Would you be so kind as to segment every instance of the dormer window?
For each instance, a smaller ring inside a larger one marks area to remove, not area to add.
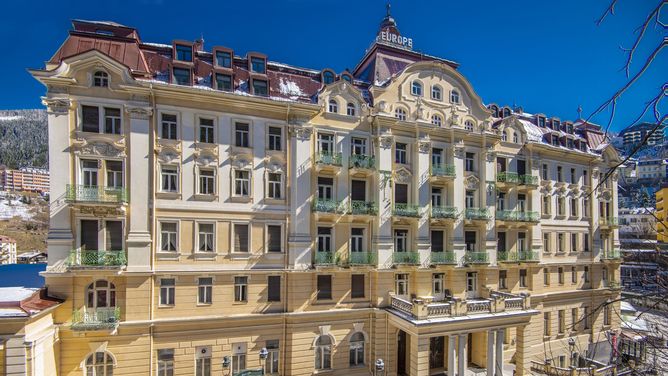
[[[511,113],[510,109],[506,107],[506,108],[503,109],[503,112],[502,117],[505,118],[510,116],[511,114]]]
[[[508,138],[508,136],[507,131],[503,130],[505,131],[502,131],[501,140],[505,142],[507,142]]]
[[[268,96],[268,81],[264,80],[253,79],[252,88],[253,86],[253,93],[254,95],[263,96]]]
[[[413,81],[412,83],[411,90],[412,95],[417,96],[422,96],[422,85],[421,83],[417,81]]]
[[[329,101],[328,110],[328,112],[333,113],[338,113],[338,105],[336,101],[332,99],[332,100]]]
[[[560,121],[555,119],[553,119],[552,122],[552,128],[556,130],[559,130],[560,128]]]
[[[352,76],[348,74],[343,74],[342,73],[341,78],[344,80],[348,82],[352,83]]]
[[[515,144],[519,143],[519,137],[517,133],[513,133],[513,143],[517,143]]]
[[[572,139],[568,138],[567,141],[567,147],[571,149],[574,148],[574,143]]]
[[[333,83],[335,80],[335,75],[333,72],[329,71],[325,71],[322,75],[322,80],[325,85],[327,85]]]
[[[560,143],[559,139],[556,135],[552,135],[552,145],[555,146],[560,146]]]
[[[571,124],[567,124],[566,129],[567,127],[567,131],[569,134],[573,134],[573,125]]]
[[[103,71],[96,71],[93,76],[93,86],[98,87],[108,87],[109,85],[109,77],[107,73]]]
[[[216,64],[218,67],[227,68],[231,68],[232,66],[232,56],[231,52],[227,51],[216,51],[215,54]]]
[[[440,115],[432,115],[431,121],[432,125],[434,125],[438,127],[441,127],[442,125],[442,119]]]
[[[492,112],[492,116],[496,118],[500,117],[499,116],[499,109],[496,105],[492,105],[490,108],[490,109]]]
[[[546,118],[541,116],[539,116],[538,119],[538,126],[544,128],[546,124]]]
[[[469,120],[468,119],[465,123],[465,129],[468,131],[473,131],[474,129],[474,125],[473,121]]]
[[[225,91],[232,91],[232,76],[231,76],[227,74],[216,73],[215,76],[216,89],[218,90]]]
[[[186,45],[177,44],[175,50],[176,56],[176,60],[188,62],[192,62],[192,46]]]
[[[356,109],[354,104],[352,103],[348,103],[347,105],[346,112],[348,116],[355,116],[356,114]]]
[[[586,143],[582,142],[581,141],[580,146],[581,150],[584,152],[588,151],[587,150],[587,146]]]
[[[450,97],[450,102],[455,104],[459,104],[460,102],[460,96],[458,91],[453,89],[451,92]]]
[[[401,121],[406,121],[407,116],[406,111],[402,108],[397,108],[395,111],[395,118],[396,118]]]
[[[251,71],[254,73],[264,74],[266,73],[265,60],[264,58],[258,57],[251,57]]]
[[[181,85],[190,85],[191,83],[191,76],[190,69],[184,68],[173,68],[173,78],[172,82]]]
[[[438,86],[434,85],[436,86],[432,86],[431,94],[431,98],[434,100],[442,101],[442,89]]]

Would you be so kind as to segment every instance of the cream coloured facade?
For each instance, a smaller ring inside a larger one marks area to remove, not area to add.
[[[191,374],[242,374],[252,369],[280,375],[372,375],[380,358],[386,375],[469,374],[532,374],[546,369],[546,360],[559,367],[579,366],[591,343],[604,342],[620,328],[614,313],[619,271],[616,183],[598,181],[619,158],[612,148],[593,144],[587,132],[602,134],[592,124],[572,123],[483,104],[456,64],[439,58],[418,62],[411,50],[377,40],[353,72],[314,71],[270,62],[261,54],[231,57],[233,69],[224,60],[226,49],[215,47],[209,54],[200,44],[181,41],[158,47],[140,42],[135,30],[118,24],[75,21],[75,30],[44,69],[30,72],[48,88],[43,101],[48,108],[50,129],[51,213],[48,267],[45,275],[49,294],[65,300],[53,312],[53,325],[58,328],[58,356],[44,374],[70,375]],[[132,54],[132,42],[155,75],[142,73],[103,47],[68,52],[70,44],[84,45],[89,38],[103,44],[109,33],[126,44],[124,57]],[[173,54],[167,83],[152,57]],[[404,67],[384,78],[380,61],[392,57]],[[399,34],[389,14],[383,21],[382,31]],[[212,66],[208,82],[198,69],[208,58]],[[233,75],[233,89],[225,91],[225,73]],[[363,76],[376,64],[374,80],[364,81]],[[186,85],[183,70],[190,72],[191,85]]]

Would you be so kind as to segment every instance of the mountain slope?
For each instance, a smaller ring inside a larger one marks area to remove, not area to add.
[[[17,169],[23,167],[29,167],[48,168],[48,138],[47,115],[45,110],[11,110],[9,111],[0,111],[0,164],[4,164],[11,169]]]

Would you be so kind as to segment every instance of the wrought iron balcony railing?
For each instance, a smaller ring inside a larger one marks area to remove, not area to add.
[[[314,260],[314,264],[317,265],[334,265],[335,263],[335,253],[333,252],[315,252]]]
[[[521,211],[501,210],[497,210],[496,213],[496,219],[505,221],[526,222],[539,222],[539,213],[534,211]]]
[[[65,200],[69,202],[79,202],[102,203],[120,204],[128,202],[127,195],[127,190],[124,188],[97,186],[73,185],[66,185],[66,193]]]
[[[465,211],[465,218],[471,220],[488,220],[489,218],[489,213],[487,209],[488,208],[476,208],[470,207],[472,208],[466,208]]]
[[[521,175],[520,174],[519,179],[520,184],[524,185],[533,186],[537,186],[540,179],[536,176],[528,175]]]
[[[315,162],[318,164],[328,165],[335,166],[342,166],[342,153],[319,152],[318,152],[316,156]]]
[[[353,265],[373,265],[377,263],[377,256],[375,252],[349,252],[348,257],[348,264]]]
[[[80,310],[74,310],[72,317],[72,330],[96,330],[113,328],[117,326],[120,320],[120,307],[103,307],[93,308],[85,307]]]
[[[355,201],[351,201],[350,206],[349,213],[353,215],[377,215],[378,208],[375,202]]]
[[[621,253],[619,249],[613,249],[611,250],[605,250],[602,256],[602,259],[609,260],[616,260],[621,259]]]
[[[126,255],[124,250],[90,250],[78,249],[76,250],[71,250],[67,260],[67,266],[72,267],[84,268],[87,267],[118,267],[125,266],[127,263]]]
[[[510,172],[506,171],[507,172],[497,172],[497,182],[499,182],[517,184],[520,182],[520,178],[518,174],[514,172]]]
[[[456,177],[456,170],[454,165],[450,164],[432,164],[431,169],[431,176],[436,177],[445,177],[452,178]]]
[[[346,211],[342,206],[340,201],[328,199],[314,199],[312,206],[312,212],[327,213],[341,214]]]
[[[456,219],[458,216],[457,207],[436,206],[432,206],[431,211],[431,218],[436,219]]]
[[[484,264],[489,263],[489,256],[487,252],[476,252],[466,251],[464,257],[465,263],[470,264]]]
[[[602,226],[611,226],[609,227],[615,226],[619,226],[619,218],[615,217],[607,217],[605,218],[601,217],[599,221],[599,224]]]
[[[349,159],[349,168],[375,169],[375,157],[361,154],[352,154]]]
[[[498,260],[501,262],[534,262],[539,261],[539,257],[538,252],[529,251],[509,252],[505,251],[501,251],[497,253]]]
[[[432,251],[430,259],[431,264],[457,264],[456,257],[455,253],[451,251],[447,251],[437,252]]]
[[[408,265],[418,265],[420,262],[419,252],[409,252],[393,252],[393,263],[401,265],[401,264]]]
[[[406,217],[420,217],[420,206],[411,204],[399,203],[395,203],[394,206],[393,215],[397,216]]]

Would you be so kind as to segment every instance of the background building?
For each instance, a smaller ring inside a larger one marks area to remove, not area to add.
[[[17,263],[17,250],[16,246],[17,244],[15,240],[11,238],[6,236],[0,235],[0,264],[13,264]]]
[[[0,171],[0,190],[11,191],[24,191],[37,192],[47,194],[49,193],[49,173],[47,170],[31,168],[23,168],[16,170],[1,168]]]
[[[656,125],[652,123],[639,123],[624,129],[619,133],[619,137],[623,138],[623,146],[628,149],[635,147],[643,142],[648,132],[652,130]],[[651,134],[643,145],[660,145],[664,143],[664,137],[665,127],[661,127],[655,132]]]

